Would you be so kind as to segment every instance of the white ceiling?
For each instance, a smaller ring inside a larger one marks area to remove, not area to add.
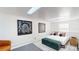
[[[43,7],[45,8],[41,8],[41,12],[39,14],[40,16],[42,14],[41,18],[42,16],[45,20],[55,22],[63,21],[74,20],[79,19],[79,7]]]
[[[38,18],[38,13],[39,11],[36,12],[32,15],[28,15],[27,13],[30,9],[32,7],[0,7],[0,13],[10,14],[11,15],[20,16],[27,17],[33,19]]]
[[[39,19],[50,21],[54,22],[57,21],[65,21],[70,19],[71,20],[72,19],[79,18],[79,7],[43,7],[38,10],[33,14],[31,15],[27,15],[27,11],[32,7],[0,7],[0,13],[4,13],[9,14],[22,16],[26,16],[30,18]]]
[[[21,14],[24,15],[22,14],[27,14],[27,12],[30,8],[31,7],[25,8],[27,7],[0,7],[0,12],[8,14],[13,14],[17,15]]]

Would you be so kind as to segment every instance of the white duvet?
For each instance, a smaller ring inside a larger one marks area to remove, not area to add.
[[[57,36],[51,35],[45,37],[47,38],[51,38],[49,39],[60,41],[62,45],[65,45],[69,39],[69,37],[68,36],[64,37]]]

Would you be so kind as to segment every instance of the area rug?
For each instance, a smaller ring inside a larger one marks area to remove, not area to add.
[[[24,46],[11,50],[14,51],[42,51],[42,49],[41,49],[32,43],[31,43],[27,45],[24,45]]]

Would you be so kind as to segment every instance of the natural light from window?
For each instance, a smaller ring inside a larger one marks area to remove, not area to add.
[[[69,30],[69,24],[65,23],[61,23],[63,24],[59,24],[59,31],[63,31],[68,32]]]

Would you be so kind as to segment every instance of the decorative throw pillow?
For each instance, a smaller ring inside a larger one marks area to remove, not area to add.
[[[59,34],[59,36],[64,36],[61,34]]]
[[[51,32],[50,35],[53,35]]]
[[[58,32],[54,32],[53,35],[58,35]]]
[[[65,37],[66,36],[66,32],[62,32],[58,35],[61,36]]]

